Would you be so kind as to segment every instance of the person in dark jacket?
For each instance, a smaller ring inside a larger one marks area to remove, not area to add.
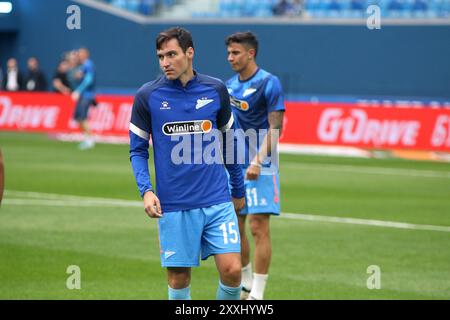
[[[28,72],[25,79],[25,89],[28,91],[46,91],[47,89],[47,82],[45,77],[43,73],[39,68],[39,64],[38,60],[34,57],[30,57],[27,62],[28,66]]]
[[[62,60],[58,65],[58,67],[53,77],[53,90],[54,92],[58,92],[66,95],[70,95],[72,91],[69,80],[68,79],[67,73],[69,68],[69,64],[66,60]]]

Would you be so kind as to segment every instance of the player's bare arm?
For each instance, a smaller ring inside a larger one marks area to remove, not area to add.
[[[270,127],[268,133],[265,138],[258,153],[252,161],[246,172],[246,180],[254,180],[258,179],[261,171],[261,167],[264,160],[267,156],[272,150],[272,146],[278,145],[278,138],[281,136],[284,116],[284,111],[274,111],[269,113],[268,118],[269,123]],[[272,143],[268,143],[269,140]]]
[[[236,198],[232,197],[232,201],[234,206],[235,212],[238,213],[242,210],[245,204],[245,197],[240,198]]]
[[[158,198],[153,192],[154,191],[147,191],[144,195],[143,199],[144,201],[144,209],[148,216],[152,218],[161,218],[163,214],[162,213],[160,202]]]

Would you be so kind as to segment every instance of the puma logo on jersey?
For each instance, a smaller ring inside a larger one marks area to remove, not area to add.
[[[196,107],[194,108],[198,109],[202,108],[215,100],[211,99],[207,99],[201,98],[203,99],[198,99],[197,102]]]
[[[245,97],[257,91],[257,89],[253,88],[249,88],[245,90],[243,94],[243,97]]]

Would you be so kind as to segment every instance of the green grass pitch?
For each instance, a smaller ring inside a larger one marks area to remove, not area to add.
[[[365,159],[310,156],[280,155],[280,172],[282,211],[324,217],[348,218],[408,223],[405,228],[351,223],[297,219],[289,215],[272,219],[273,258],[266,293],[266,299],[450,299],[450,164],[389,159]],[[4,156],[6,172],[6,191],[0,213],[0,299],[167,299],[166,271],[160,267],[156,222],[148,218],[142,208],[128,158],[128,145],[99,145],[93,150],[79,151],[76,144],[48,140],[44,135],[0,132],[0,146]],[[193,270],[191,287],[193,299],[214,299],[219,277],[211,258]],[[66,288],[67,268],[75,264],[81,269],[81,290],[70,290]],[[381,271],[381,289],[367,289],[367,267],[377,264]],[[413,226],[433,226],[426,230],[416,230]]]

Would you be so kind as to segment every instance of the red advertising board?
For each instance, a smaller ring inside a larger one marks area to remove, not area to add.
[[[324,103],[315,104],[311,103],[287,102],[285,124],[281,142],[299,144],[352,146],[370,149],[401,149],[426,150],[450,152],[450,109],[411,108],[361,107],[354,104]],[[80,131],[72,118],[75,103],[67,96],[48,93],[8,93],[0,92],[0,130],[70,133]],[[90,110],[89,117],[90,127],[94,133],[107,136],[127,136],[133,96],[119,96],[97,95],[98,106]]]
[[[415,150],[450,151],[450,109],[412,108],[360,107],[353,104],[325,103],[314,104],[308,103],[286,102],[286,114],[285,129],[280,142],[319,145],[330,145],[351,146],[372,149],[411,149]]]
[[[25,94],[17,93],[0,93],[0,130],[18,131],[51,132],[78,132],[79,129],[76,123],[72,120],[75,104],[69,96],[57,94],[43,93],[29,93]],[[133,97],[121,96],[113,96],[99,95],[97,98],[98,103],[97,107],[91,108],[89,114],[89,121],[91,130],[96,134],[109,135],[128,135],[129,122],[131,115],[131,110]]]

